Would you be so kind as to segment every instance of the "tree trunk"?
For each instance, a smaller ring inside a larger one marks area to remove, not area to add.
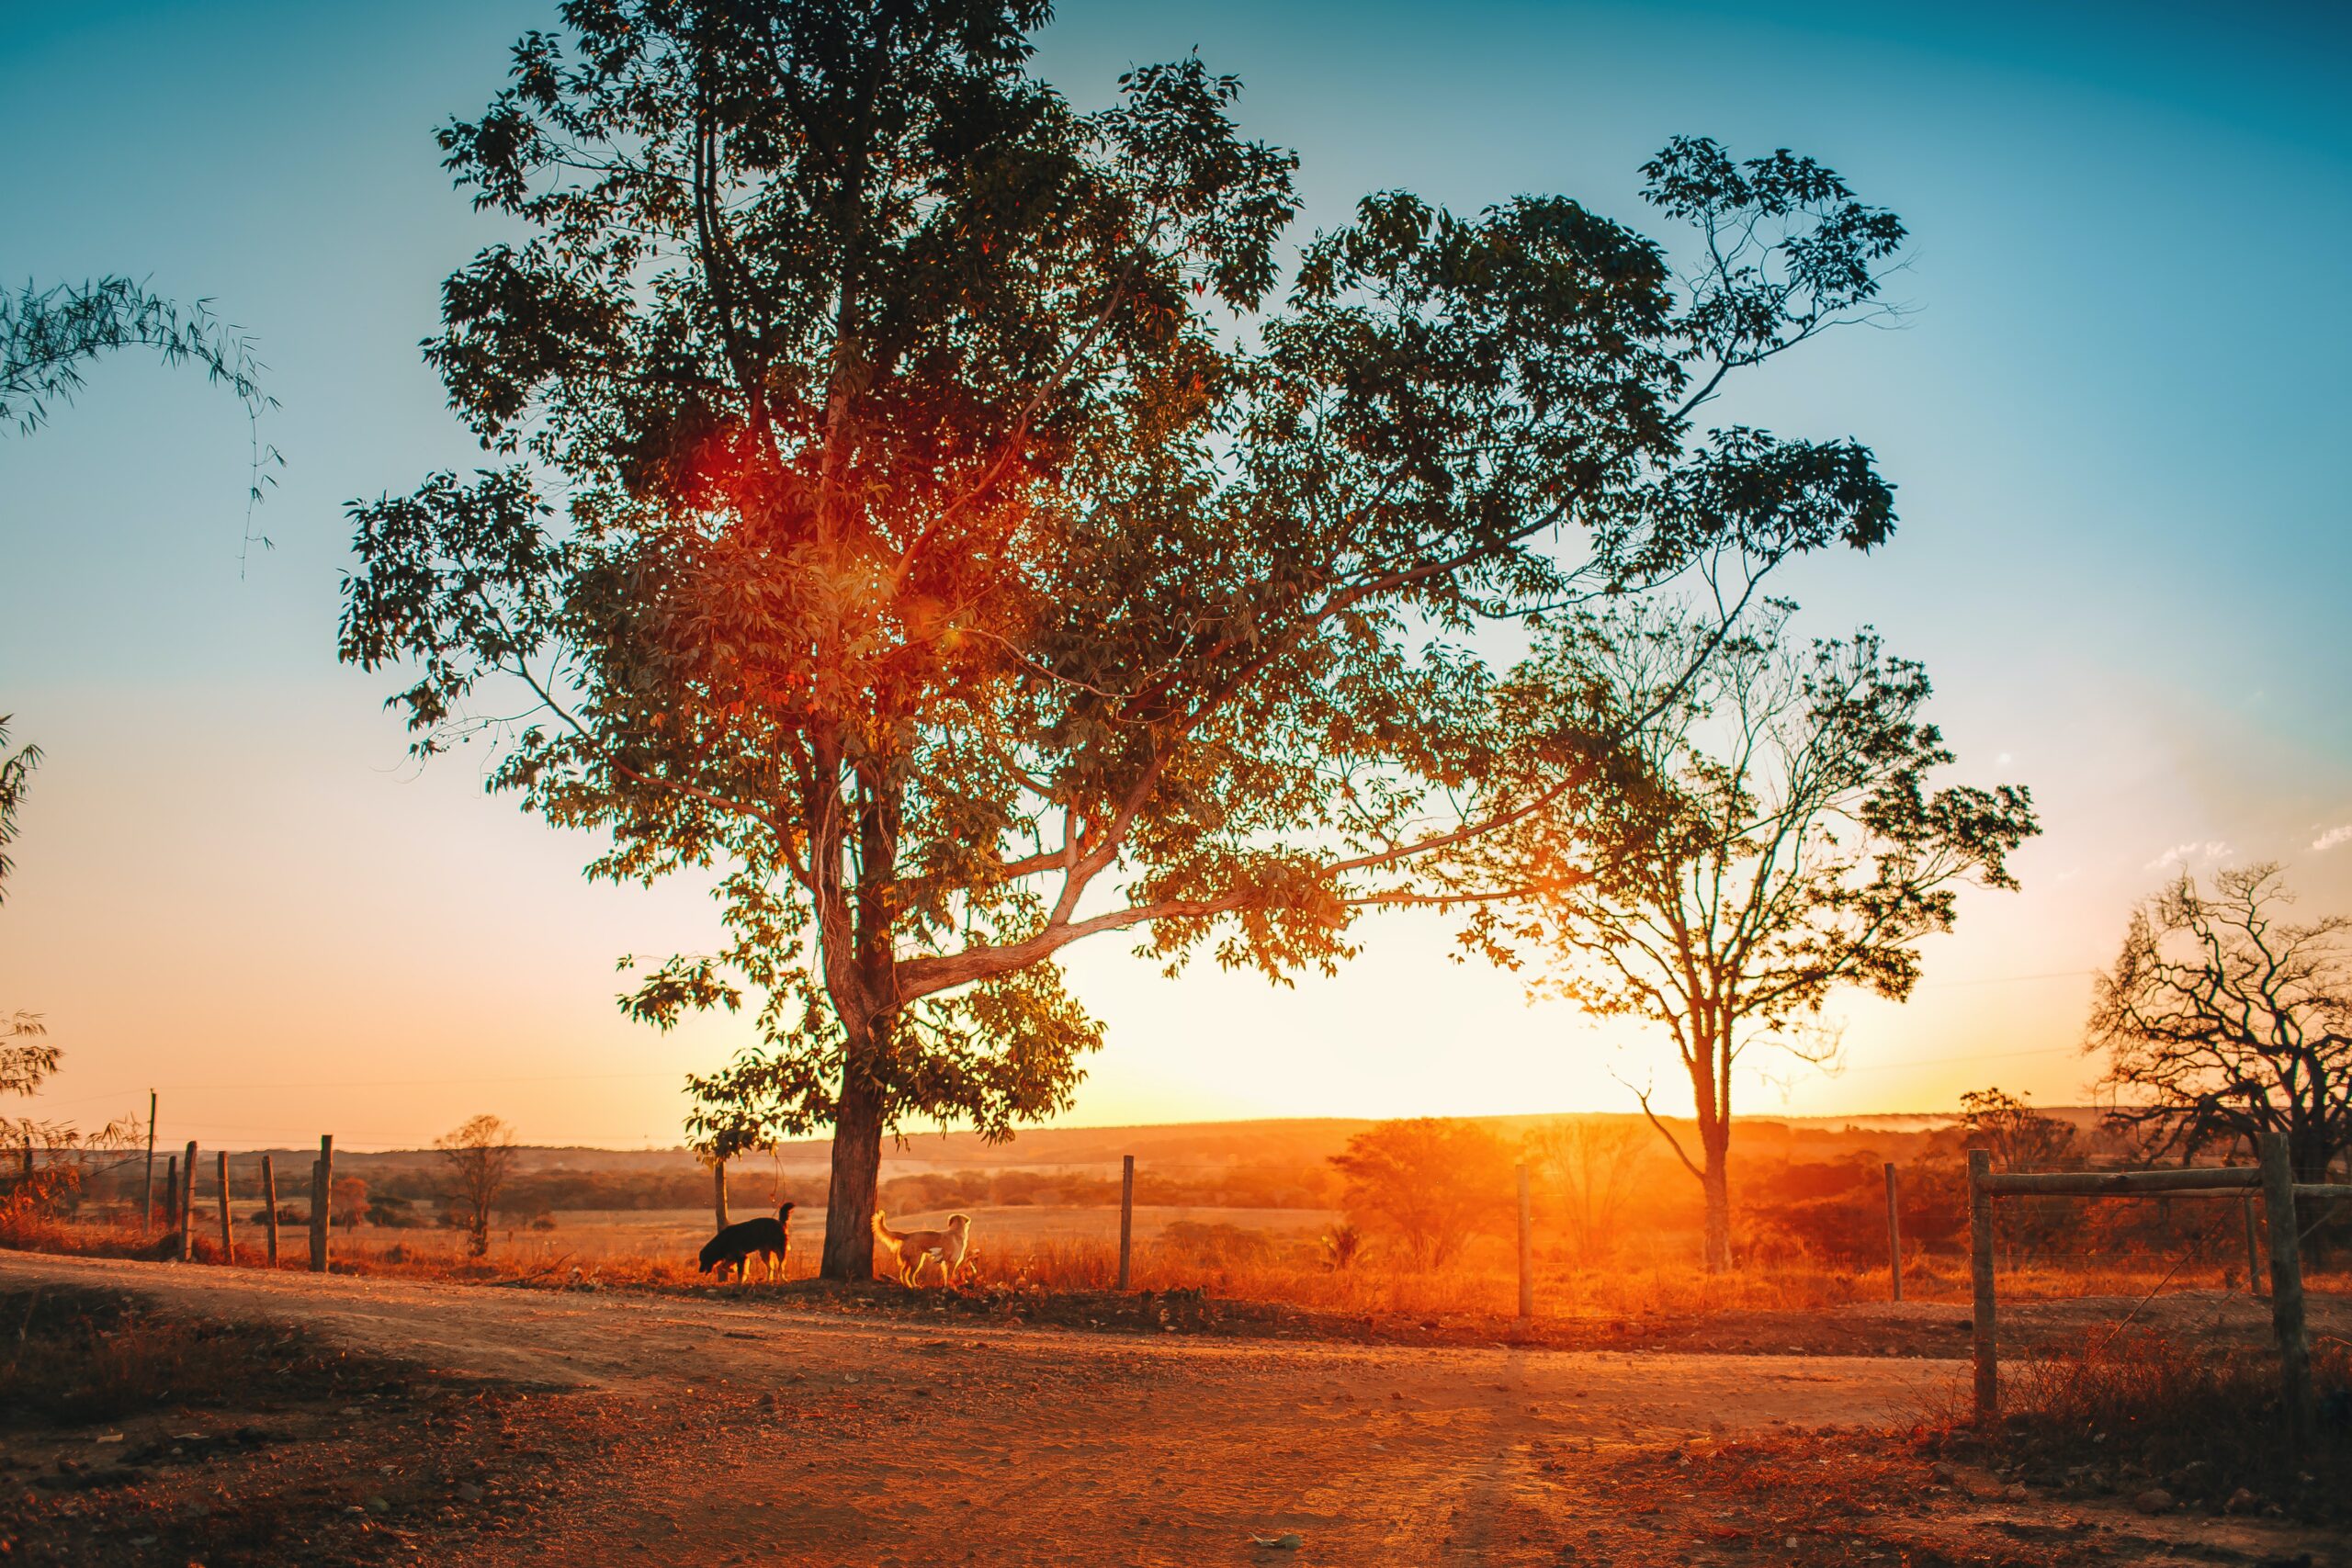
[[[859,1281],[872,1279],[874,1242],[872,1227],[877,1203],[878,1170],[884,1127],[884,1094],[871,1065],[875,1051],[872,1038],[861,1040],[854,1029],[844,1055],[842,1082],[832,1145],[826,1226],[820,1276],[829,1280]]]
[[[1711,1276],[1728,1273],[1732,1268],[1727,1167],[1727,1138],[1702,1134],[1704,1161],[1702,1179],[1704,1197],[1704,1268]]]

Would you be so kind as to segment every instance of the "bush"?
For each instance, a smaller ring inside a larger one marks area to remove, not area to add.
[[[1259,1264],[1272,1258],[1274,1249],[1271,1238],[1262,1231],[1243,1229],[1222,1222],[1173,1221],[1161,1234],[1159,1245],[1169,1253],[1211,1268]]]
[[[2065,1350],[2019,1359],[2003,1371],[2002,1422],[1991,1439],[1996,1457],[2045,1483],[2092,1493],[2131,1495],[2159,1486],[2188,1506],[2220,1509],[2242,1490],[2255,1502],[2277,1505],[2299,1517],[2341,1525],[2352,1517],[2352,1346],[2324,1338],[2314,1348],[2312,1371],[2324,1415],[2318,1441],[2301,1456],[2289,1451],[2279,1409],[2278,1361],[2273,1349],[2200,1350],[2144,1332],[2098,1334]],[[1975,1441],[1956,1421],[1947,1442],[1964,1447]]]

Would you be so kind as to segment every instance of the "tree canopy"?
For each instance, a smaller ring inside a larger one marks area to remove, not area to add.
[[[1329,1157],[1345,1180],[1341,1203],[1351,1225],[1389,1244],[1412,1268],[1442,1268],[1476,1234],[1499,1230],[1507,1222],[1513,1193],[1512,1151],[1495,1133],[1475,1122],[1455,1119],[1417,1118],[1381,1122],[1350,1138],[1346,1152]]]
[[[1794,551],[1885,538],[1893,499],[1863,446],[1698,425],[1725,380],[1870,306],[1904,230],[1814,162],[1783,152],[1739,163],[1708,141],[1676,141],[1646,170],[1653,206],[1696,231],[1697,270],[1679,284],[1659,244],[1563,197],[1524,197],[1464,218],[1392,190],[1286,255],[1295,159],[1238,130],[1238,85],[1193,59],[1131,71],[1109,107],[1082,110],[1028,68],[1035,0],[752,0],[729,6],[578,0],[515,47],[511,84],[482,114],[440,133],[449,169],[512,231],[447,279],[429,360],[497,466],[356,504],[342,657],[414,671],[396,696],[424,756],[479,734],[504,748],[491,780],[553,823],[608,833],[597,876],[713,875],[728,938],[644,974],[625,1005],[662,1027],[694,1008],[751,1008],[763,1042],[704,1089],[712,1152],[831,1123],[837,1132],[825,1271],[862,1276],[881,1136],[907,1117],[958,1117],[994,1134],[1065,1106],[1100,1030],[1067,992],[1055,959],[1073,941],[1127,929],[1171,965],[1200,948],[1274,975],[1345,957],[1355,911],[1408,897],[1419,868],[1490,825],[1464,807],[1493,746],[1489,673],[1460,637],[1484,620],[1668,581],[1703,556],[1751,576]]]

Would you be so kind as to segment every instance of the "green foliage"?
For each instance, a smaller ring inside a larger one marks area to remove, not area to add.
[[[1931,776],[1956,759],[1923,712],[1932,689],[1920,664],[1887,655],[1874,632],[1795,646],[1786,628],[1792,606],[1776,601],[1742,626],[1661,602],[1579,615],[1552,628],[1500,694],[1509,732],[1529,738],[1528,778],[1580,773],[1581,783],[1490,842],[1487,871],[1537,895],[1530,914],[1487,921],[1480,933],[1559,956],[1560,991],[1593,1013],[1656,1018],[1699,1063],[1802,1023],[1842,984],[1900,1001],[1918,978],[1918,939],[1951,928],[1962,885],[2014,888],[2007,856],[2039,829],[2027,789],[1931,784]]]
[[[1054,956],[1085,936],[1131,929],[1171,968],[1200,949],[1275,976],[1342,960],[1358,911],[1408,897],[1421,865],[1481,830],[1458,809],[1492,752],[1489,671],[1448,637],[1502,615],[1663,581],[1703,557],[1751,574],[1795,551],[1885,537],[1892,497],[1861,446],[1693,427],[1722,380],[1868,305],[1902,227],[1803,159],[1732,162],[1710,142],[1676,142],[1651,168],[1653,201],[1726,240],[1679,295],[1658,246],[1561,197],[1526,197],[1464,219],[1391,191],[1310,243],[1285,290],[1275,247],[1295,208],[1292,157],[1235,129],[1238,85],[1193,59],[1131,71],[1113,108],[1082,113],[1027,68],[1039,4],[763,0],[727,6],[581,0],[516,46],[512,83],[481,117],[443,130],[447,166],[511,231],[448,279],[429,360],[498,467],[351,507],[359,567],[346,583],[341,656],[415,674],[394,697],[424,756],[479,734],[503,746],[491,781],[555,824],[610,835],[594,874],[634,881],[717,868],[724,944],[656,964],[625,1004],[662,1028],[698,1008],[750,1009],[761,1043],[697,1089],[696,1142],[719,1156],[829,1122],[869,1183],[884,1131],[911,1116],[963,1118],[993,1135],[1065,1106],[1101,1032],[1067,994]],[[860,1247],[864,1214],[840,1213],[828,1235]]]
[[[19,833],[16,817],[29,787],[30,775],[43,759],[40,747],[28,743],[13,752],[6,751],[7,728],[14,716],[0,714],[0,899],[5,899],[6,880],[15,864],[6,852]]]
[[[209,382],[227,388],[244,407],[254,434],[250,503],[257,505],[283,458],[260,440],[260,420],[277,402],[261,389],[262,367],[250,336],[215,319],[206,299],[182,307],[127,277],[110,275],[90,282],[38,288],[29,281],[16,291],[0,290],[0,426],[13,422],[20,434],[29,434],[50,421],[54,406],[69,403],[84,386],[87,364],[112,351],[134,347],[151,350],[166,365],[192,364],[202,369]]]

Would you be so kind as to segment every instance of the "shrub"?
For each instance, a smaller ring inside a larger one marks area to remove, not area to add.
[[[2269,1348],[2211,1350],[2179,1344],[2154,1333],[2108,1331],[2060,1350],[2020,1358],[2003,1371],[2003,1420],[1990,1439],[1998,1457],[2041,1481],[2095,1492],[2128,1495],[2159,1485],[2183,1503],[2218,1508],[2240,1492],[2303,1517],[2340,1524],[2352,1520],[2352,1425],[2345,1417],[2352,1397],[2352,1346],[2324,1337],[2314,1347],[2313,1374],[2324,1415],[2316,1445],[2299,1455],[2290,1452],[2280,1416],[2277,1353]],[[1948,1442],[1972,1443],[1955,1417]]]

